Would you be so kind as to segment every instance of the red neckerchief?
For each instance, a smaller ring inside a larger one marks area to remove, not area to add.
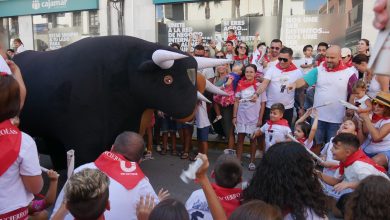
[[[252,80],[251,82],[245,79],[241,79],[238,83],[237,89],[236,92],[241,92],[241,91],[246,89],[252,86],[253,86],[256,91],[257,89],[257,84],[256,86],[257,81],[256,80]]]
[[[105,151],[100,155],[98,159],[94,162],[97,168],[108,175],[111,179],[112,178],[129,190],[135,187],[145,176],[136,162],[131,162],[125,159],[122,155],[108,151]]]
[[[342,175],[344,174],[344,168],[345,168],[353,164],[354,162],[359,161],[369,164],[375,167],[378,171],[385,172],[387,171],[381,166],[377,164],[370,158],[364,153],[362,149],[359,149],[359,150],[355,152],[347,158],[345,162],[340,162],[339,167],[338,165],[339,170],[339,174]]]
[[[347,69],[348,68],[340,59],[338,66],[332,69],[330,69],[327,67],[327,63],[325,62],[324,61],[323,66],[327,72],[335,72]]]
[[[303,137],[301,138],[296,139],[300,142],[298,143],[300,143],[304,145],[304,144],[307,139],[308,138]]]
[[[0,123],[0,162],[1,160],[0,167],[0,176],[4,174],[13,163],[15,162],[19,155],[21,144],[21,136],[22,136],[20,131],[16,126],[11,123],[11,120],[6,120]]]
[[[229,36],[227,37],[227,41],[232,41],[232,42],[236,40],[237,40],[237,36],[235,35],[231,36]]]
[[[267,121],[267,123],[269,126],[268,131],[270,131],[271,130],[273,125],[279,125],[289,127],[288,121],[287,120],[282,118],[282,119],[279,120],[275,122],[273,122],[270,120]]]
[[[316,65],[318,66],[323,62],[325,61],[325,56],[321,56],[318,60],[317,58]]]
[[[348,67],[352,67],[353,66],[352,59],[350,59],[347,63],[343,64]]]
[[[0,76],[5,76],[10,75],[6,72],[0,72]]]
[[[383,119],[384,120],[390,119],[389,118],[382,115],[373,114],[372,117],[372,121],[371,119],[372,123],[375,123]]]
[[[286,73],[297,69],[297,68],[292,62],[287,68],[283,69],[280,65],[280,63],[277,63],[276,66],[279,70],[282,70],[282,73]]]
[[[215,184],[212,184],[212,186],[227,216],[228,218],[234,210],[238,207],[240,206],[240,201],[242,193],[242,189],[240,188],[227,188],[221,187]]]
[[[243,55],[243,57],[241,58],[238,56],[234,56],[234,60],[239,61],[240,61],[244,60],[248,58],[247,55]]]

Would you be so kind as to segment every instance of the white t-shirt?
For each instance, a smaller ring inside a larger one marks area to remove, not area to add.
[[[271,68],[275,66],[279,63],[278,59],[276,59],[276,60],[268,62],[267,67],[265,68],[263,68],[263,72],[265,73]]]
[[[17,209],[28,206],[28,205],[34,198],[33,194],[28,191],[25,187],[23,183],[20,175],[27,176],[36,176],[41,175],[41,170],[39,162],[38,154],[36,145],[33,139],[27,134],[22,132],[21,145],[19,155],[17,159],[8,169],[4,174],[0,176],[0,214],[4,214]]]
[[[376,78],[376,75],[374,75],[368,87],[367,95],[368,95],[373,98],[376,97],[376,96],[379,91],[381,91],[381,87],[379,83]]]
[[[375,154],[373,153],[378,153],[390,150],[390,134],[388,134],[379,142],[374,142],[373,143],[371,134],[369,134],[367,138],[362,147],[362,148],[366,153]],[[378,129],[386,124],[390,123],[390,119],[382,119],[375,123],[374,126],[377,130]]]
[[[136,211],[136,206],[139,201],[141,196],[152,195],[155,199],[156,205],[158,202],[158,198],[156,194],[147,177],[144,177],[133,189],[129,190],[125,188],[115,180],[111,178],[110,179],[109,191],[110,211],[105,211],[104,214],[106,220],[117,220],[124,219],[137,220]],[[53,215],[59,208],[63,200],[64,196],[64,187],[60,193],[56,201],[55,208],[54,206]],[[87,168],[98,169],[93,162],[81,166],[75,169],[74,173],[80,172],[82,170]],[[74,217],[69,213],[65,218],[65,220],[74,220]]]
[[[265,123],[260,129],[261,131],[265,136],[266,151],[273,145],[276,143],[285,141],[286,139],[286,135],[289,133],[291,133],[291,131],[290,127],[274,124],[272,125],[272,129],[269,129],[270,125],[267,123]]]
[[[188,199],[185,204],[185,206],[189,214],[190,218],[190,219],[207,220],[213,220],[205,195],[202,189],[201,189],[194,191]]]
[[[356,102],[360,103],[359,107],[362,109],[366,109],[367,108],[367,104],[364,102],[370,98],[366,95],[363,96],[363,97],[359,99],[356,97],[354,99],[355,104]]]
[[[16,54],[22,53],[22,52],[26,51],[26,50],[23,44],[19,46],[16,51]]]
[[[375,168],[375,167],[370,164],[360,161],[356,161],[351,165],[349,166],[344,168],[344,175],[340,175],[339,172],[339,168],[337,168],[335,172],[334,177],[338,179],[343,179],[343,181],[350,182],[359,182],[368,176],[373,175],[381,176],[387,178],[385,179],[389,179],[385,173],[381,172]]]
[[[205,77],[206,79],[210,79],[215,77],[215,74],[213,68],[206,68],[202,69],[197,70],[202,73]]]
[[[288,72],[284,72],[280,69],[273,65],[265,74],[264,78],[270,80],[267,89],[267,99],[266,107],[269,108],[276,103],[282,103],[286,109],[290,109],[294,107],[295,90],[291,91],[288,91],[287,86],[282,94],[281,87],[292,83],[303,76],[303,73],[298,69]]]
[[[205,101],[201,101],[197,106],[196,113],[195,112],[196,126],[198,128],[203,128],[211,125],[210,120],[209,122],[207,111],[207,107]]]

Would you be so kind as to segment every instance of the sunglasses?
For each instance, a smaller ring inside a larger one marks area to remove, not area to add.
[[[270,47],[270,49],[275,50],[280,50],[280,48],[278,47]]]
[[[278,58],[279,62],[283,62],[281,61],[285,62],[288,62],[290,60],[287,58]]]
[[[218,59],[226,58],[224,56],[214,56]]]
[[[378,105],[378,107],[383,108],[384,106],[385,105],[378,103],[376,100],[372,100],[372,105]]]
[[[239,46],[239,49],[245,49],[246,50],[248,48],[241,46]]]

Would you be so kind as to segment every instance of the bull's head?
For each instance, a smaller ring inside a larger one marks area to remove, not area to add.
[[[152,97],[143,97],[148,104],[147,108],[158,109],[169,114],[173,117],[182,121],[187,121],[193,118],[195,108],[198,99],[208,101],[202,94],[206,90],[217,94],[226,95],[226,93],[220,90],[207,80],[201,74],[197,74],[197,70],[203,68],[212,67],[225,64],[231,61],[228,60],[195,57],[194,58],[180,51],[171,48],[168,50],[159,49],[153,52],[152,56],[152,60],[147,61],[142,64],[139,69],[142,73],[142,75],[148,77],[150,74],[149,84],[148,88],[152,90]],[[141,130],[142,132],[142,124],[148,124],[149,116],[152,111],[146,111],[142,117]]]

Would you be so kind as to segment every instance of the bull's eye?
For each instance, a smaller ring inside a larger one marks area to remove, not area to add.
[[[173,77],[171,75],[168,75],[164,76],[164,83],[168,85],[169,85],[173,83]]]

